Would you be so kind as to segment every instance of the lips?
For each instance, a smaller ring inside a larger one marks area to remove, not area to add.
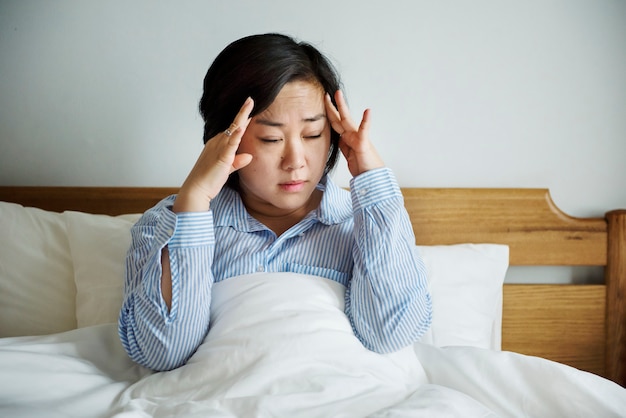
[[[306,182],[303,180],[294,180],[292,181],[291,181],[279,184],[279,187],[283,190],[289,192],[297,192],[302,190],[303,189]]]

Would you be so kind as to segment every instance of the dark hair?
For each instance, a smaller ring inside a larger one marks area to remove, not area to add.
[[[255,104],[251,116],[255,116],[269,107],[285,84],[294,81],[309,81],[320,85],[323,90],[331,95],[334,104],[334,94],[340,87],[341,83],[337,72],[329,60],[310,44],[303,42],[298,42],[289,36],[272,33],[244,37],[229,44],[215,59],[208,70],[204,79],[203,94],[199,104],[200,113],[204,120],[204,133],[203,138],[205,143],[214,136],[228,128],[234,117],[247,97],[253,97]],[[331,128],[331,144],[324,173],[330,172],[337,162],[338,152],[339,134]],[[228,184],[236,187],[236,179],[232,174]]]

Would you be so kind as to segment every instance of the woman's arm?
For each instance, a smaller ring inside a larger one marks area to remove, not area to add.
[[[366,348],[381,353],[391,352],[416,342],[429,328],[432,318],[432,307],[424,264],[415,250],[415,239],[409,218],[404,207],[402,195],[391,170],[383,168],[370,171],[354,178],[351,183],[354,217],[353,276],[346,294],[346,311],[355,332]]]
[[[208,331],[209,323],[211,288],[213,282],[212,267],[215,240],[210,202],[221,190],[231,173],[250,163],[252,155],[237,152],[243,134],[249,122],[254,103],[249,97],[241,107],[229,129],[208,140],[195,164],[182,185],[177,196],[171,196],[146,213],[132,229],[132,243],[127,257],[124,301],[119,318],[119,331],[123,346],[134,361],[155,370],[169,370],[180,366],[193,354]]]
[[[194,353],[208,331],[209,321],[211,288],[213,281],[211,269],[214,246],[212,212],[175,214],[170,209],[174,199],[173,195],[146,212],[132,229],[132,243],[127,255],[124,299],[119,320],[119,332],[122,344],[133,361],[155,370],[169,370],[180,366]],[[168,289],[171,293],[171,298],[166,294]]]
[[[366,110],[359,125],[353,121],[343,95],[339,91],[335,93],[337,109],[327,94],[325,98],[327,116],[334,130],[341,134],[340,147],[353,177],[351,181],[351,192],[354,215],[353,275],[346,293],[346,312],[357,336],[368,349],[379,352],[395,351],[418,340],[429,327],[432,319],[432,308],[424,265],[415,248],[415,239],[410,221],[405,209],[401,192],[391,170],[387,169],[369,139],[370,111]]]

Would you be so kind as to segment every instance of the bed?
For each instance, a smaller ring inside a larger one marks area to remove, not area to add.
[[[316,277],[255,275],[225,281],[215,298],[215,322],[206,340],[188,364],[172,372],[152,373],[129,361],[117,339],[115,316],[121,302],[123,258],[130,239],[128,231],[141,212],[177,190],[173,188],[81,187],[4,187],[0,187],[0,231],[7,245],[0,254],[0,371],[0,416],[373,416],[388,417],[447,416],[626,416],[626,210],[609,211],[604,218],[573,218],[559,210],[546,189],[515,189],[403,188],[405,203],[415,231],[417,248],[426,260],[433,299],[433,329],[416,345],[389,355],[375,355],[356,345],[341,316],[341,287]],[[509,266],[595,266],[604,268],[604,284],[502,284]],[[280,303],[268,296],[278,284],[285,293]]]

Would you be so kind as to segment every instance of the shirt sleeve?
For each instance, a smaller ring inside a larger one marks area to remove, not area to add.
[[[170,196],[145,213],[131,230],[131,246],[127,254],[123,305],[120,314],[118,328],[122,344],[132,360],[153,370],[168,370],[181,366],[194,353],[208,331],[209,325],[211,293],[213,278],[211,269],[215,242],[212,212],[176,214],[170,210],[176,196]],[[168,246],[172,285],[172,302],[169,310],[161,294],[161,254],[164,246]]]
[[[353,276],[346,292],[345,309],[356,335],[369,350],[384,353],[396,351],[417,341],[428,329],[432,320],[432,306],[424,263],[415,248],[415,237],[399,186],[391,170],[385,167],[364,173],[352,179],[350,186],[354,216]]]

